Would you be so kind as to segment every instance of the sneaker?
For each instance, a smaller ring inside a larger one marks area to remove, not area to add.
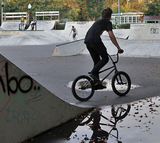
[[[94,88],[95,90],[99,89],[103,89],[107,87],[105,86],[104,86],[101,84],[95,84]]]

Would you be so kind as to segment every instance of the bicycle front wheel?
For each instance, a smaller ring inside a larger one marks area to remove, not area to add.
[[[93,96],[94,92],[94,84],[91,78],[85,75],[83,75],[78,77],[73,81],[72,86],[72,92],[74,96],[77,100],[83,101],[87,101],[88,100]]]
[[[120,120],[124,118],[129,114],[131,107],[131,105],[129,104],[125,105],[112,106],[111,111],[112,115],[116,120]]]
[[[121,96],[125,96],[130,90],[131,86],[131,82],[130,78],[127,73],[126,73],[122,71],[118,72],[113,76],[112,81],[112,86],[113,90],[117,95]]]

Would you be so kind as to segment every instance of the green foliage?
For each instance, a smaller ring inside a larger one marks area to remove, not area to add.
[[[122,24],[118,26],[120,29],[130,29],[130,24]]]
[[[152,16],[156,16],[160,15],[160,6],[158,0],[156,0],[152,3],[147,4],[148,10],[144,11],[144,14],[150,16],[148,15]]]
[[[35,12],[46,11],[59,11],[60,13],[60,19],[66,18],[71,19],[75,21],[86,21],[91,20],[93,21],[99,19],[101,16],[101,10],[107,7],[111,7],[113,11],[113,13],[117,13],[118,11],[118,0],[31,0],[3,0],[4,6],[3,11],[6,12],[26,12],[30,10],[28,10],[28,6],[29,2],[32,6],[31,11],[31,17],[35,16]],[[159,0],[153,0],[152,3],[148,3],[149,0],[128,0],[130,1],[124,0],[119,0],[120,4],[120,11],[123,12],[137,12],[144,11],[146,16],[147,15],[159,15],[160,13],[160,9]],[[36,19],[41,20],[42,18],[43,17],[39,17]],[[50,19],[50,17],[46,17],[46,19]]]
[[[65,26],[65,23],[60,23],[56,22],[54,28],[52,29],[59,30],[64,30]]]
[[[104,7],[103,8],[105,1],[106,0],[88,0],[84,1],[86,2],[86,10],[88,14],[89,19],[92,20],[96,20],[100,18],[101,16],[101,12]]]
[[[77,0],[76,3],[77,1],[78,9],[79,9],[78,12],[77,19],[80,21],[86,21],[87,20],[87,16],[85,4],[85,0]]]
[[[117,27],[120,29],[130,29],[130,24],[122,24]],[[113,24],[112,26],[114,30],[115,29],[116,29],[117,26]]]

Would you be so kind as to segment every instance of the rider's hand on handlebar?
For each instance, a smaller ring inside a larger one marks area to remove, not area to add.
[[[123,49],[119,49],[118,52],[119,54],[120,52],[120,54],[124,52],[124,50]]]

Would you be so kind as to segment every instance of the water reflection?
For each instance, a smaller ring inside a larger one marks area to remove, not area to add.
[[[127,106],[121,105],[116,106],[112,106],[111,111],[112,116],[114,120],[110,119],[105,116],[100,112],[100,108],[95,108],[93,112],[91,114],[86,121],[84,121],[79,125],[84,125],[89,123],[92,122],[92,124],[89,124],[90,127],[93,132],[93,133],[89,142],[90,143],[107,143],[107,142],[109,135],[112,135],[112,137],[115,137],[117,142],[119,143],[123,143],[120,141],[119,142],[118,134],[119,136],[118,129],[116,127],[117,123],[121,120],[125,118],[128,114],[130,110],[131,106],[131,105],[128,104]],[[106,126],[110,126],[111,127],[110,131],[108,131],[102,130],[100,125]],[[105,121],[104,123],[100,122],[101,120],[101,116]],[[106,123],[107,121],[109,122],[108,124]],[[85,142],[84,140],[81,142]],[[113,133],[114,132],[116,133]]]
[[[159,117],[160,111],[160,96],[149,99],[146,99],[134,102],[127,105],[126,104],[122,105],[106,106],[101,107],[101,111],[99,108],[94,109],[91,113],[87,114],[73,120],[68,123],[51,130],[48,132],[32,139],[26,142],[28,143],[86,143],[99,141],[100,142],[114,143],[120,141],[124,143],[151,143],[149,142],[159,143],[160,138],[159,134],[160,130],[159,125],[160,115]]]

